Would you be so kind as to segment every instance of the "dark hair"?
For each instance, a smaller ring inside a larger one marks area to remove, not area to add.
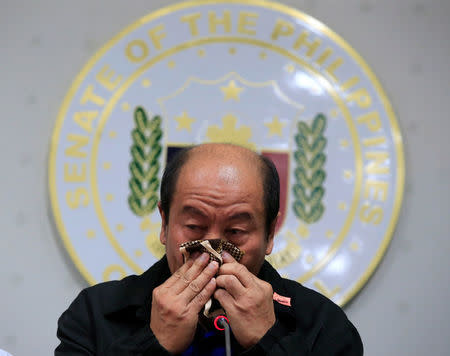
[[[263,179],[263,199],[265,207],[266,221],[266,233],[270,232],[270,227],[275,218],[276,218],[279,211],[280,185],[278,172],[272,160],[267,157],[258,154],[257,156],[261,167],[261,171]],[[189,158],[191,150],[198,146],[192,146],[179,150],[170,160],[166,166],[163,175],[161,183],[160,192],[161,207],[166,219],[166,223],[169,219],[169,213],[173,195],[175,192],[176,186],[181,169],[187,162]]]
[[[194,146],[190,146],[182,149],[175,153],[173,157],[170,159],[165,168],[161,182],[160,190],[160,194],[161,208],[164,214],[167,222],[169,219],[169,213],[173,195],[175,193],[176,185],[178,178],[181,169],[187,161],[189,157],[189,153]]]
[[[277,216],[279,211],[280,187],[279,176],[276,168],[274,164],[271,159],[262,155],[258,155],[261,163],[262,169],[263,180],[264,200],[266,216],[266,233],[270,232],[270,227],[272,223]]]

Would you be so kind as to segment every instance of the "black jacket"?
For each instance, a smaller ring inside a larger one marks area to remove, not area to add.
[[[153,289],[163,283],[170,275],[166,257],[164,257],[140,276],[130,276],[122,280],[103,283],[83,290],[59,319],[57,335],[61,342],[55,351],[55,355],[96,355],[103,356],[122,355],[170,355],[167,351],[161,346],[149,327],[152,293]],[[291,306],[287,306],[274,301],[275,314],[277,319],[275,324],[255,346],[248,350],[242,350],[242,355],[318,355],[331,356],[335,355],[358,356],[363,355],[363,347],[359,334],[340,308],[325,297],[293,281],[282,278],[269,263],[265,262],[258,277],[270,283],[277,294],[291,298]]]

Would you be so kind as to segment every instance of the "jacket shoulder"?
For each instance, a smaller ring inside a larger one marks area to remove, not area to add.
[[[323,325],[328,327],[334,324],[342,325],[348,321],[347,317],[342,308],[327,297],[316,291],[304,286],[301,284],[295,281],[287,279],[283,279],[283,283],[286,289],[287,293],[293,297],[292,303],[296,313],[300,313],[305,323],[311,323],[318,320],[322,321]]]
[[[79,298],[91,301],[99,300],[103,301],[103,306],[109,299],[110,301],[112,296],[114,300],[117,298],[113,296],[120,296],[131,286],[138,283],[140,276],[136,275],[131,275],[126,277],[121,280],[115,280],[111,281],[103,282],[84,288],[79,294],[75,301]]]
[[[290,298],[290,307],[282,306],[277,306],[277,309],[291,316],[292,324],[286,324],[293,334],[290,335],[303,339],[307,349],[311,351],[315,355],[327,354],[328,355],[342,354],[351,355],[362,355],[363,351],[363,347],[361,339],[357,330],[347,317],[342,308],[325,296],[295,281],[283,278],[273,269],[267,266],[265,276],[271,281],[274,291]],[[338,353],[339,349],[343,353]]]
[[[79,299],[95,306],[95,310],[107,313],[113,312],[131,306],[142,306],[150,295],[154,287],[158,285],[170,275],[170,274],[165,256],[159,261],[157,262],[141,275],[131,275],[126,277],[121,280],[104,282],[83,289],[75,300],[74,303]]]

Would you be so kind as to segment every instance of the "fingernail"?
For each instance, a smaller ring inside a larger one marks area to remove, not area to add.
[[[209,263],[208,268],[212,270],[215,270],[217,268],[218,264],[216,261],[213,261]]]
[[[209,258],[209,254],[205,253],[202,253],[202,255],[200,257],[201,262],[206,262]]]
[[[229,252],[224,251],[222,253],[222,257],[228,258],[232,256],[228,253]]]
[[[207,283],[211,285],[212,285],[216,283],[216,281],[214,277]]]

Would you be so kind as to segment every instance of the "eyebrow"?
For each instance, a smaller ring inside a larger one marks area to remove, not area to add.
[[[253,219],[253,215],[247,212],[239,212],[241,213],[237,213],[228,218],[227,220],[247,220],[252,221]]]
[[[196,215],[202,217],[206,217],[206,214],[202,212],[202,211],[197,208],[187,205],[189,206],[184,206],[182,210],[182,214],[189,214]]]

